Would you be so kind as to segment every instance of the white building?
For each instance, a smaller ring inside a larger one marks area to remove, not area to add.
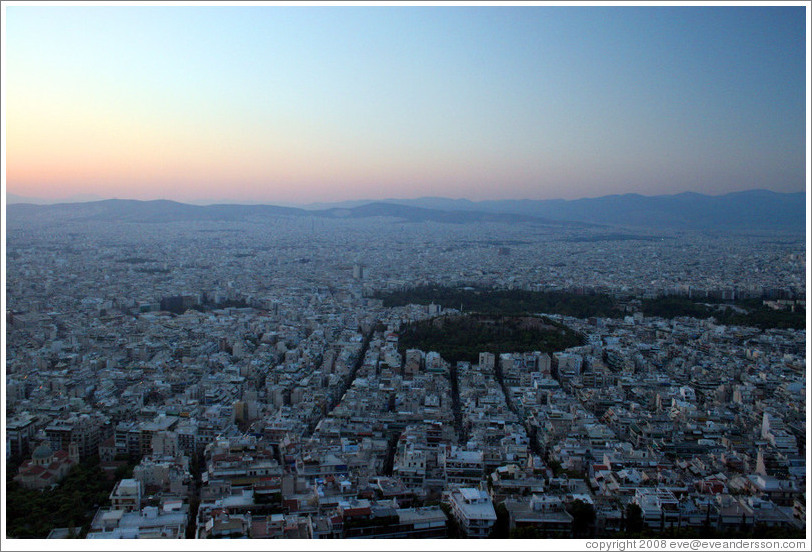
[[[153,506],[145,507],[140,511],[126,512],[122,510],[114,510],[100,509],[95,516],[88,534],[87,539],[142,539],[147,538],[180,539],[185,538],[186,527],[188,522],[188,506],[180,501],[168,501],[160,508]]]
[[[452,513],[458,522],[461,528],[469,538],[485,538],[489,536],[497,517],[492,501],[487,492],[475,488],[465,487],[452,490],[449,497]]]
[[[421,489],[425,483],[426,473],[427,455],[426,451],[417,448],[410,444],[406,444],[398,449],[393,472],[396,476],[400,477],[406,487],[412,489]]]
[[[478,485],[484,477],[484,454],[482,450],[476,451],[461,450],[454,446],[452,446],[441,452],[441,463],[445,480],[447,485]]]
[[[111,493],[110,498],[112,505],[112,510],[121,510],[125,512],[139,511],[141,507],[142,495],[142,486],[141,482],[135,479],[122,479],[117,484]]]
[[[678,525],[680,516],[679,505],[679,501],[671,491],[663,488],[637,488],[633,500],[641,509],[643,519],[647,526],[654,528],[663,527],[670,527]]]
[[[495,364],[495,356],[493,353],[485,352],[479,352],[479,366],[481,370],[488,371],[493,371]]]

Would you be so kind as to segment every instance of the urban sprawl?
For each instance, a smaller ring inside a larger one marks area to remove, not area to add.
[[[109,479],[110,495],[90,507],[86,524],[51,528],[43,537],[148,538],[559,537],[710,534],[805,534],[806,508],[805,330],[723,326],[713,318],[651,318],[635,307],[635,300],[673,295],[718,301],[756,298],[773,309],[805,309],[805,236],[669,232],[620,238],[599,228],[493,223],[476,224],[405,223],[389,220],[279,218],[252,222],[105,223],[88,221],[7,222],[6,436],[9,501],[28,492],[55,492],[79,463],[91,464]],[[465,305],[438,304],[385,307],[381,295],[427,285],[605,294],[627,300],[624,316],[576,318],[555,313],[539,313],[584,335],[584,344],[561,351],[478,351],[478,362],[450,362],[435,351],[398,348],[403,325],[430,318],[465,314]]]

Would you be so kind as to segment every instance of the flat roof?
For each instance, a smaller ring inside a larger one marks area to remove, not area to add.
[[[469,487],[461,488],[460,487],[459,491],[462,496],[466,501],[475,500],[482,498],[486,498],[488,496],[485,492],[478,489]]]
[[[445,513],[438,507],[432,508],[418,508],[398,509],[396,510],[402,524],[403,523],[427,522],[434,521],[444,521],[447,519]]]

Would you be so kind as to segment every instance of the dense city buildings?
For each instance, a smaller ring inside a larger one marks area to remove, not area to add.
[[[521,223],[446,224],[437,222],[401,222],[389,218],[309,220],[283,216],[262,220],[159,223],[8,220],[6,343],[6,461],[18,486],[35,490],[59,485],[74,464],[97,462],[113,489],[80,530],[88,538],[329,538],[560,537],[712,531],[717,535],[770,530],[799,535],[806,529],[806,331],[726,325],[709,318],[645,316],[636,306],[642,298],[679,295],[721,302],[747,297],[783,308],[805,308],[805,236],[664,232],[655,238],[616,240],[601,227],[551,227]],[[435,351],[399,348],[402,328],[413,322],[460,314],[460,304],[385,306],[375,294],[419,285],[609,294],[625,302],[624,316],[576,318],[552,312],[538,313],[583,335],[582,344],[559,351],[478,350],[474,361],[454,361]],[[79,528],[61,528],[52,536],[64,536]]]

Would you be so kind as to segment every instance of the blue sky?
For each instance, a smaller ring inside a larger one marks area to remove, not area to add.
[[[654,194],[694,191],[715,194],[753,188],[800,192],[806,188],[805,139],[806,20],[804,7],[289,7],[267,6],[233,7],[12,6],[6,8],[7,191],[21,195],[46,197],[88,193],[103,196],[197,200],[201,198],[293,202],[434,195],[475,199],[588,197],[627,192]]]

